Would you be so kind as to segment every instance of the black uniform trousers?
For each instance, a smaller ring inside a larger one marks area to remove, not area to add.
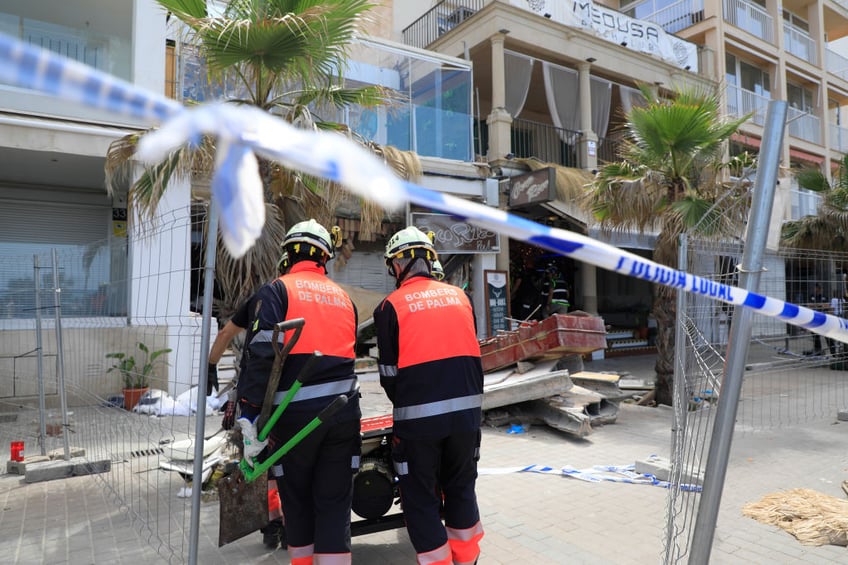
[[[276,479],[284,516],[288,545],[295,547],[303,547],[314,543],[314,553],[347,553],[351,552],[350,537],[350,518],[353,489],[353,478],[361,449],[360,419],[337,422],[331,420],[316,428],[280,460],[283,474]],[[283,417],[274,428],[274,448],[278,448],[316,415],[312,414],[299,416],[292,414]]]
[[[403,511],[409,535],[416,552],[420,554],[435,550],[448,542],[445,526],[457,529],[469,529],[479,521],[479,512],[475,491],[480,441],[480,430],[468,432],[456,433],[444,438],[431,440],[411,440],[395,437],[393,441],[393,458],[398,476]],[[445,527],[440,521],[443,496]]]

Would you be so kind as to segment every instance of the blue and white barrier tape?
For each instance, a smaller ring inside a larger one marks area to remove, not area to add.
[[[603,482],[611,482],[627,484],[638,484],[670,488],[674,485],[667,481],[662,481],[652,474],[640,474],[635,471],[635,465],[597,465],[587,469],[579,469],[569,466],[558,468],[540,465],[532,465],[524,467],[496,468],[478,468],[478,475],[494,475],[518,472],[527,472],[556,475],[574,478],[585,481],[598,483]],[[681,490],[689,492],[702,492],[702,486],[695,484],[680,484],[675,487]]]
[[[747,307],[759,313],[834,339],[848,343],[848,321],[835,316],[672,269],[576,233],[541,225],[503,211],[401,181],[371,153],[341,135],[297,129],[278,118],[254,108],[220,104],[200,106],[189,110],[172,101],[110,77],[92,68],[72,62],[49,52],[25,46],[16,40],[0,34],[0,80],[67,99],[76,100],[95,108],[153,120],[166,119],[161,129],[144,136],[139,147],[139,157],[150,162],[159,161],[169,152],[206,134],[217,135],[222,150],[213,179],[213,201],[221,209],[223,238],[231,253],[239,257],[254,243],[264,222],[264,209],[260,179],[249,171],[250,152],[277,161],[287,166],[343,184],[353,192],[378,202],[387,209],[396,209],[406,201],[447,213],[471,223],[608,270],[704,296],[729,304]]]

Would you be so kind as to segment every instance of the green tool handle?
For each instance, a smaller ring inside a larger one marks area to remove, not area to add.
[[[308,423],[290,439],[267,459],[251,468],[246,459],[242,459],[239,466],[248,484],[262,475],[281,458],[315,429],[325,421],[331,417],[339,410],[346,405],[348,399],[347,395],[341,395],[336,398],[314,418]]]
[[[264,441],[295,395],[302,385],[310,379],[313,365],[322,357],[322,353],[316,350],[303,366],[298,377],[294,382],[281,402],[276,408],[260,431],[258,438],[260,441]]]

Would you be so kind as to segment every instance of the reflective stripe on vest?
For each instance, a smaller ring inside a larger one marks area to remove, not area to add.
[[[291,402],[308,400],[330,396],[334,396],[348,393],[358,388],[357,379],[354,378],[320,384],[304,386],[297,390]],[[274,397],[274,405],[279,405],[288,392],[288,390],[277,392]]]
[[[378,364],[378,371],[380,376],[387,377],[396,377],[398,369],[397,365],[386,365]]]
[[[250,343],[252,344],[257,343],[271,343],[273,336],[273,330],[260,330],[253,336]],[[282,334],[278,336],[278,342],[281,346],[283,343],[283,336]]]
[[[454,398],[418,405],[403,407],[398,407],[393,410],[393,417],[395,421],[401,421],[436,416],[464,410],[479,408],[482,406],[482,395],[473,395],[469,396]]]
[[[393,461],[394,471],[395,469],[396,474],[400,476],[404,476],[408,474],[408,462],[405,461],[401,462],[397,461]]]

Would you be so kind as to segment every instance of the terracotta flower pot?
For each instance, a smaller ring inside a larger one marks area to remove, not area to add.
[[[124,403],[124,408],[130,412],[136,405],[141,397],[148,391],[149,387],[145,387],[143,388],[131,388],[123,389]]]

